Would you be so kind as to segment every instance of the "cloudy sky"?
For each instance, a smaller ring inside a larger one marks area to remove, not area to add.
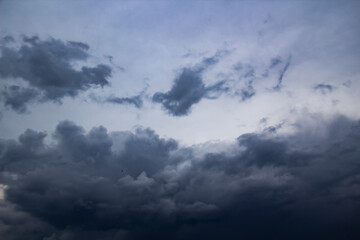
[[[0,8],[0,238],[8,240],[23,239],[64,240],[88,239],[360,239],[360,1],[82,1],[13,1],[1,0]]]

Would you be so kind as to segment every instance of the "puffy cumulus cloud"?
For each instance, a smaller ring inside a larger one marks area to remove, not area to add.
[[[26,82],[29,88],[25,88],[20,86],[13,86],[3,89],[3,95],[6,105],[19,112],[25,112],[27,103],[36,99],[40,101],[55,101],[59,102],[63,97],[68,96],[75,97],[81,92],[95,86],[104,86],[109,84],[108,79],[111,75],[111,68],[106,65],[100,64],[94,67],[83,66],[80,70],[75,70],[72,66],[73,61],[86,61],[89,57],[88,51],[89,47],[86,43],[70,41],[65,42],[51,38],[47,40],[41,40],[37,37],[28,37],[24,36],[20,48],[11,48],[6,44],[2,44],[1,48],[0,67],[0,75],[4,84],[7,78],[20,78]],[[37,98],[41,92],[41,99]]]
[[[193,105],[200,102],[204,98],[217,98],[218,93],[226,92],[228,89],[224,85],[226,81],[220,81],[214,84],[215,85],[205,86],[202,78],[202,74],[206,69],[215,64],[218,63],[221,57],[228,53],[228,51],[219,51],[213,56],[208,58],[204,58],[200,64],[198,64],[191,68],[183,68],[180,74],[174,81],[172,88],[166,93],[160,92],[155,93],[152,98],[153,102],[161,103],[164,109],[170,114],[174,116],[183,116],[189,114],[192,106]]]
[[[279,135],[274,131],[244,134],[237,138],[236,145],[230,152],[220,151],[197,155],[195,147],[181,148],[175,140],[161,138],[151,129],[138,129],[134,132],[109,132],[103,127],[92,128],[89,132],[69,121],[60,122],[53,135],[53,144],[45,144],[46,133],[28,130],[16,140],[0,140],[1,184],[6,185],[4,204],[1,211],[12,211],[9,216],[2,215],[0,233],[7,239],[18,239],[30,229],[35,229],[26,239],[142,239],[146,238],[163,239],[305,239],[357,239],[360,235],[360,204],[359,200],[360,174],[360,123],[339,115],[330,121],[321,120],[317,126],[303,121],[296,126],[299,130],[289,135]],[[21,225],[7,218],[19,219],[20,214],[25,222]]]

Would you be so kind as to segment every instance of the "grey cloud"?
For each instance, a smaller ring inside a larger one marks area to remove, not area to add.
[[[255,91],[252,85],[253,85],[253,82],[251,81],[249,81],[247,85],[247,87],[243,88],[240,93],[237,93],[237,95],[241,96],[242,101],[244,101],[253,97],[254,95],[255,97]]]
[[[195,72],[189,69],[184,69],[178,78],[175,79],[174,84],[171,89],[171,90],[165,93],[158,92],[153,95],[153,101],[156,102],[161,103],[166,110],[171,114],[175,116],[182,116],[188,114],[192,105],[198,103],[204,96],[206,92],[204,84],[198,72]]]
[[[1,43],[4,44],[15,42],[15,40],[12,36],[8,35],[6,36],[1,39]]]
[[[19,113],[23,113],[27,112],[27,109],[26,104],[32,102],[38,97],[40,93],[36,90],[32,88],[26,88],[15,85],[10,85],[12,86],[5,86],[1,93],[4,100],[5,106],[7,106]]]
[[[11,172],[15,171],[19,173],[23,173],[27,172],[30,168],[37,167],[38,162],[42,162],[46,158],[48,153],[45,149],[43,142],[46,136],[46,133],[40,132],[36,132],[29,129],[19,136],[19,142],[9,141],[0,141],[0,151],[1,155],[0,162],[0,167],[1,171],[7,172],[7,171]]]
[[[350,86],[351,88],[352,82],[349,80],[345,82],[341,85],[345,85],[344,86],[349,88]]]
[[[238,149],[233,153],[225,152],[206,154],[202,157],[193,156],[192,148],[179,148],[175,140],[161,138],[151,129],[139,129],[134,132],[120,132],[108,133],[104,127],[93,128],[89,132],[69,121],[59,123],[53,136],[55,141],[51,146],[44,143],[45,133],[28,130],[17,141],[5,140],[0,141],[1,183],[6,184],[6,203],[15,205],[17,210],[47,227],[45,231],[29,238],[37,239],[41,238],[58,239],[66,235],[71,239],[93,235],[103,239],[112,239],[116,237],[130,239],[154,238],[159,239],[237,239],[241,238],[265,239],[340,239],[345,236],[349,239],[356,239],[360,236],[359,227],[360,206],[358,189],[360,168],[358,163],[360,155],[360,123],[339,115],[331,121],[324,121],[318,135],[307,127],[299,125],[299,131],[291,135],[277,136],[268,132],[243,134],[237,138]],[[15,224],[9,224],[15,228],[22,228]],[[34,229],[38,227],[29,225]]]
[[[278,79],[278,83],[273,87],[273,90],[279,91],[282,87],[282,84],[284,76],[289,67],[291,63],[291,56],[289,56],[287,61],[286,62],[286,63],[282,70],[280,70],[279,74],[280,74]]]
[[[251,66],[250,69],[244,74],[244,78],[251,78],[255,76],[255,74],[254,76],[255,72],[253,68]]]
[[[72,41],[68,41],[68,44],[74,46],[74,47],[82,49],[86,51],[90,49],[90,46],[89,48],[88,44],[85,43]]]
[[[211,99],[215,99],[219,97],[221,94],[226,93],[230,91],[230,89],[227,85],[226,87],[227,81],[225,80],[221,80],[223,81],[219,81],[216,83],[207,87],[206,86],[206,91],[205,98]]]
[[[278,130],[282,128],[285,122],[277,124],[274,126],[270,126],[266,127],[263,131],[271,134],[276,133],[277,133]],[[266,124],[266,119],[265,122],[259,121]],[[262,121],[264,119],[263,117]]]
[[[106,99],[106,102],[118,104],[131,104],[135,106],[137,108],[141,108],[143,105],[143,99],[149,86],[147,84],[146,87],[137,95],[130,97],[119,97],[111,96]]]
[[[278,58],[273,58],[272,57],[271,62],[269,67],[270,69],[273,68],[281,63],[282,63],[282,61],[280,57],[276,57]]]
[[[47,134],[43,132],[37,132],[33,130],[29,129],[27,129],[24,133],[19,136],[19,143],[23,145],[23,146],[27,146],[29,149],[30,150],[36,150],[40,149],[44,147],[44,143],[43,142]]]
[[[243,69],[243,66],[241,62],[239,62],[235,64],[231,67],[236,71],[239,71]]]
[[[205,86],[202,79],[202,72],[206,70],[209,67],[219,62],[220,58],[224,55],[228,53],[227,51],[219,51],[213,56],[208,58],[204,58],[202,62],[196,65],[192,68],[184,68],[179,75],[174,81],[172,88],[166,93],[158,92],[153,95],[152,101],[157,103],[161,103],[164,109],[170,114],[174,116],[183,116],[189,114],[191,110],[192,105],[200,102],[204,98],[217,98],[213,95],[228,91],[223,86],[225,82],[223,81],[218,82],[213,85],[209,86]]]
[[[323,94],[331,93],[335,88],[335,87],[329,84],[317,84],[314,88],[314,90],[316,90],[322,93]]]
[[[237,63],[232,66],[232,69],[238,73],[236,73],[239,77],[239,81],[245,81],[245,85],[242,89],[236,90],[233,94],[233,96],[240,96],[242,101],[249,99],[255,96],[256,92],[254,86],[254,82],[266,79],[274,74],[278,70],[278,74],[277,81],[276,85],[271,90],[279,91],[282,87],[283,79],[291,63],[291,56],[289,56],[287,60],[283,66],[283,61],[281,57],[275,57],[271,59],[269,66],[262,70],[262,75],[259,74],[259,69],[255,66],[248,64],[244,64],[240,62]]]
[[[112,65],[114,66],[121,71],[125,71],[125,68],[124,68],[120,66],[115,64],[113,60],[113,56],[107,55],[104,57],[108,59],[108,60],[111,64]]]
[[[143,104],[142,96],[138,95],[137,96],[129,97],[125,97],[119,98],[121,97],[110,97],[105,101],[107,102],[119,104],[132,104],[137,108],[141,108]]]
[[[102,87],[109,84],[108,79],[111,75],[111,67],[101,64],[94,67],[83,66],[80,70],[75,70],[71,65],[73,61],[85,61],[90,56],[87,52],[89,46],[84,43],[71,41],[66,43],[55,39],[41,40],[37,37],[26,37],[22,38],[24,42],[19,49],[15,49],[4,46],[1,47],[2,55],[0,59],[0,74],[2,78],[20,78],[29,84],[30,87],[34,88],[42,94],[42,101],[59,101],[66,96],[76,97],[79,92],[87,90],[91,87],[100,86]],[[28,103],[23,99],[22,105]]]
[[[44,239],[45,236],[49,236],[56,231],[52,226],[39,220],[34,218],[27,213],[20,211],[12,204],[6,201],[0,200],[0,237],[7,240],[30,239]]]
[[[59,124],[56,129],[54,136],[58,141],[58,146],[62,154],[66,154],[67,158],[70,158],[71,161],[87,162],[95,164],[111,156],[111,151],[112,141],[108,135],[106,129],[103,127],[93,128],[88,134],[84,135],[84,129],[68,121],[64,121]]]
[[[130,135],[130,136],[125,143],[125,149],[122,154],[121,159],[122,164],[125,168],[127,172],[133,176],[137,176],[144,171],[151,176],[159,170],[165,167],[169,162],[169,155],[171,151],[177,149],[178,145],[176,141],[172,139],[168,140],[162,139],[153,131],[149,129],[138,129],[135,135]]]

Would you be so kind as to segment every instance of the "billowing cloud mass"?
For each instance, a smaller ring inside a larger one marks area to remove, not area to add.
[[[147,238],[166,239],[218,239],[222,237],[229,239],[249,238],[262,239],[303,239],[309,236],[313,239],[338,239],[344,237],[352,239],[359,235],[360,211],[359,193],[360,123],[339,115],[330,121],[315,117],[316,123],[298,125],[294,134],[280,135],[275,132],[252,133],[240,135],[232,151],[196,154],[196,147],[181,147],[174,139],[162,139],[151,129],[138,129],[134,132],[109,132],[103,127],[98,127],[86,132],[83,128],[68,121],[60,122],[52,136],[55,142],[50,145],[44,142],[47,133],[26,130],[17,141],[1,139],[0,154],[1,184],[6,185],[5,196],[8,213],[0,218],[2,222],[1,234],[9,239],[17,239],[31,227],[38,230],[29,235],[27,239],[75,239],[86,237],[90,239],[139,239]],[[20,217],[22,226],[11,224]],[[22,229],[15,232],[13,228]]]
[[[271,239],[278,240],[360,240],[360,107],[360,25],[360,1],[317,0],[281,1],[102,1],[41,0],[22,1],[0,0],[0,240],[169,240],[256,240]]]
[[[73,61],[84,61],[89,58],[88,52],[89,47],[86,43],[70,41],[65,42],[51,38],[47,40],[40,40],[37,36],[29,37],[24,36],[20,48],[11,48],[6,45],[1,46],[0,69],[0,74],[3,84],[11,83],[11,79],[20,78],[30,87],[12,85],[7,88],[3,89],[3,96],[6,105],[21,113],[26,111],[26,104],[34,100],[41,95],[38,101],[55,101],[59,102],[63,97],[68,96],[75,97],[81,92],[95,86],[104,86],[109,84],[108,78],[111,76],[111,68],[106,65],[100,64],[94,67],[90,67],[84,66],[79,70],[74,69],[72,65]],[[14,39],[9,36],[3,40],[10,39]]]
[[[174,116],[183,116],[189,114],[192,106],[193,105],[199,102],[204,98],[217,98],[211,95],[218,93],[226,92],[227,88],[224,85],[225,81],[220,81],[214,84],[215,85],[205,86],[201,76],[204,71],[211,66],[219,62],[220,58],[228,51],[219,51],[213,56],[208,58],[204,58],[202,62],[192,68],[184,68],[176,79],[174,80],[172,88],[166,93],[158,92],[154,94],[152,98],[153,102],[161,103],[164,109],[170,114]]]

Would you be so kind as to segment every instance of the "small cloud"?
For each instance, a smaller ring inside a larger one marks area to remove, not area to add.
[[[117,97],[110,97],[106,99],[106,102],[118,104],[131,104],[135,106],[137,108],[141,108],[143,104],[142,96],[140,95],[135,95],[137,96],[127,97],[121,97],[123,98]]]
[[[273,58],[272,57],[271,62],[269,67],[270,69],[273,68],[281,63],[282,63],[282,61],[280,57],[276,57],[278,58]]]
[[[199,102],[204,98],[209,98],[213,99],[218,97],[216,96],[212,95],[228,91],[224,85],[225,81],[221,81],[214,84],[215,85],[207,86],[203,83],[201,73],[211,66],[219,62],[221,57],[228,53],[228,51],[219,51],[213,56],[208,58],[204,58],[202,62],[196,65],[192,68],[184,68],[178,77],[174,81],[172,88],[167,92],[158,92],[153,95],[152,101],[157,103],[161,103],[168,113],[174,116],[183,116],[188,114],[192,106],[193,105]]]
[[[105,55],[105,57],[109,62],[111,64],[121,71],[125,71],[125,68],[121,67],[122,66],[116,65],[113,61],[113,56],[107,55]]]
[[[287,61],[285,65],[281,71],[280,69],[280,74],[278,79],[278,83],[273,87],[273,90],[278,91],[282,88],[282,85],[283,79],[285,75],[285,74],[289,67],[291,62],[291,56],[289,56]]]
[[[320,92],[325,95],[325,94],[330,93],[335,89],[335,87],[329,84],[317,84],[313,89]]]
[[[231,67],[236,71],[239,71],[243,69],[243,66],[241,62],[239,62],[235,64]]]

